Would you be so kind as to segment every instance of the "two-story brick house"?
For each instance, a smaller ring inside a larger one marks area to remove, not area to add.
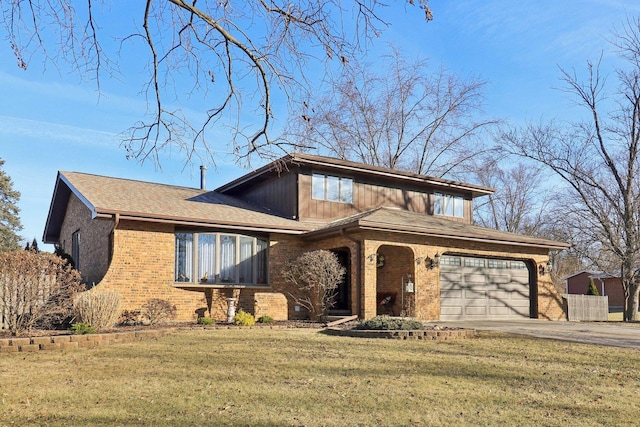
[[[410,315],[425,320],[537,318],[564,319],[561,299],[546,272],[549,251],[568,247],[564,243],[497,231],[472,225],[472,199],[491,194],[493,190],[485,187],[306,154],[291,154],[211,191],[70,172],[58,173],[43,241],[58,244],[73,257],[85,281],[102,289],[115,289],[123,295],[124,309],[138,309],[150,298],[165,298],[177,305],[179,320],[192,320],[209,310],[214,317],[224,318],[224,297],[239,296],[239,306],[259,316],[265,313],[277,319],[305,318],[308,314],[294,303],[281,271],[287,261],[306,251],[323,248],[335,252],[348,273],[339,287],[335,312],[369,318],[377,314]]]

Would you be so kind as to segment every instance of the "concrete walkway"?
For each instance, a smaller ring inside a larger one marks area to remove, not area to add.
[[[600,345],[640,349],[640,325],[627,325],[604,323],[591,323],[560,321],[552,321],[533,319],[524,319],[522,320],[496,321],[462,321],[430,322],[430,324],[443,326],[468,328],[480,331],[494,331],[542,338]]]

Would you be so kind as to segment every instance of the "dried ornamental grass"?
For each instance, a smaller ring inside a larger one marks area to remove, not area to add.
[[[102,330],[112,328],[117,322],[120,316],[121,296],[117,291],[101,291],[91,290],[81,294],[74,300],[74,312],[77,323],[87,323],[98,330]]]

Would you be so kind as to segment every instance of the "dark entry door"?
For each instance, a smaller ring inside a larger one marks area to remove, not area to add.
[[[346,312],[351,313],[350,294],[351,273],[350,252],[348,248],[336,249],[331,251],[336,254],[340,263],[345,269],[345,274],[341,283],[339,283],[336,292],[335,304],[330,311],[335,312]]]

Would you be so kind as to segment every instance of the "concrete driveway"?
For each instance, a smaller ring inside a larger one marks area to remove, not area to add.
[[[463,321],[429,322],[434,325],[469,328],[479,331],[496,331],[520,335],[582,343],[640,349],[640,325],[625,325],[605,323],[590,323],[540,320],[536,319],[524,319],[522,320],[498,321]]]

